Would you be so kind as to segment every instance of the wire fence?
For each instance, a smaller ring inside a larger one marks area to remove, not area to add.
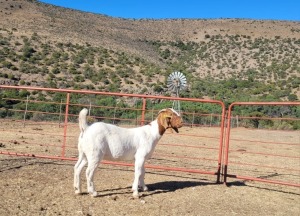
[[[300,102],[285,102],[257,103],[253,102],[243,103],[236,102],[230,105],[226,114],[224,103],[220,101],[170,97],[103,92],[6,86],[0,86],[0,90],[13,91],[17,92],[1,98],[0,111],[1,122],[0,127],[0,154],[63,160],[77,160],[77,142],[79,131],[77,120],[79,111],[84,107],[89,109],[88,122],[104,122],[128,128],[141,126],[149,123],[154,120],[160,109],[172,106],[174,99],[181,102],[181,112],[184,122],[179,134],[168,131],[159,142],[151,159],[147,162],[146,167],[153,169],[195,173],[216,176],[216,182],[230,183],[230,179],[239,179],[287,185],[300,187]],[[133,166],[132,161],[103,161],[102,164],[112,164],[122,166]],[[32,91],[41,96],[33,97],[18,97],[23,90]]]
[[[15,87],[18,91],[23,90],[42,92],[60,94],[56,101],[51,98],[27,98],[2,97],[3,104],[15,104],[12,106],[0,107],[2,125],[0,127],[1,135],[0,140],[1,146],[0,153],[8,155],[38,157],[43,158],[67,160],[76,160],[78,155],[77,144],[79,129],[77,121],[80,110],[84,107],[89,109],[88,121],[91,123],[100,121],[128,128],[141,126],[149,123],[154,120],[160,109],[165,108],[157,106],[156,100],[163,100],[165,106],[172,106],[174,100],[181,101],[181,113],[184,120],[184,127],[180,129],[179,134],[167,131],[158,144],[152,157],[145,166],[154,169],[207,174],[216,176],[216,181],[220,182],[224,121],[225,109],[224,104],[220,101],[140,95],[134,95],[102,92],[36,88]],[[103,161],[104,164],[111,164],[127,166],[133,166],[132,161],[115,162],[111,161]],[[208,104],[216,110],[212,114],[199,110],[203,104]],[[13,87],[1,87],[5,89]]]

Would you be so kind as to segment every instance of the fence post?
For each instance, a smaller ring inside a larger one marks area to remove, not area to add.
[[[117,107],[115,105],[114,109],[114,113],[113,124],[115,124],[116,116],[116,111]]]
[[[154,119],[154,108],[152,106],[152,122]]]
[[[88,112],[88,116],[90,116],[91,110],[91,106],[92,108],[91,103],[91,102],[90,100]]]
[[[59,128],[62,126],[60,125],[61,123],[61,119],[62,105],[62,98],[61,101],[60,106],[59,119]]]
[[[146,103],[146,98],[143,98],[142,114],[141,119],[141,125],[144,125],[145,121],[145,117]]]
[[[195,111],[193,112],[192,121],[192,127],[193,129],[195,118]]]
[[[27,115],[28,105],[28,98],[29,100],[28,96],[27,94],[27,96],[26,105],[24,114],[23,123],[23,127],[25,127],[26,113]]]
[[[65,113],[64,128],[64,134],[63,139],[62,152],[61,156],[64,157],[65,157],[65,151],[66,143],[67,127],[68,119],[69,105],[70,97],[70,93],[67,93],[66,106]]]

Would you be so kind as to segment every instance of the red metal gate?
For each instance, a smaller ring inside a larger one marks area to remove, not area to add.
[[[6,103],[11,104],[18,103],[18,107],[10,108],[0,107],[1,122],[0,127],[0,154],[63,160],[77,160],[77,140],[79,132],[77,121],[79,111],[84,107],[88,107],[90,112],[90,118],[99,121],[104,121],[124,127],[136,127],[150,122],[155,118],[158,111],[154,104],[163,101],[168,101],[171,107],[174,100],[179,100],[184,108],[182,114],[185,124],[178,134],[167,132],[160,141],[150,161],[146,164],[148,168],[216,175],[216,182],[220,182],[220,176],[224,175],[224,182],[228,184],[228,178],[251,180],[300,187],[300,136],[299,129],[293,129],[291,125],[298,124],[300,117],[286,115],[288,109],[300,108],[300,102],[237,102],[230,105],[225,125],[225,107],[222,101],[185,98],[178,98],[158,96],[75,90],[38,88],[15,86],[0,86],[0,89],[16,91],[20,94],[24,91],[33,91],[40,96],[35,98],[5,97],[0,98]],[[273,115],[261,115],[257,112],[247,115],[249,107],[265,107],[272,109],[279,107],[279,116]],[[45,92],[61,93],[60,100],[38,99],[46,96]],[[128,162],[119,162],[103,161],[103,163],[127,166],[134,166]],[[107,97],[114,97],[116,103],[113,107],[106,104]],[[131,103],[130,107],[121,105],[124,100]],[[101,103],[95,103],[96,96],[101,96]],[[102,110],[109,110],[111,114],[101,115]],[[33,108],[39,103],[40,110]],[[226,145],[223,152],[223,144]],[[123,116],[124,112],[128,117]],[[199,108],[199,104],[203,107]]]
[[[299,130],[294,130],[292,125],[299,125],[300,118],[292,117],[284,113],[289,113],[292,109],[299,108],[300,102],[237,102],[230,105],[228,112],[228,117],[227,128],[224,163],[224,182],[227,183],[229,178],[258,181],[262,182],[279,184],[300,187],[300,134]],[[246,113],[249,107],[257,107],[253,110],[259,110],[264,109],[268,111],[270,115],[262,115],[261,112],[256,111],[246,115],[236,115],[234,110],[237,109],[239,113]]]
[[[149,168],[216,175],[216,182],[220,182],[225,112],[225,106],[221,101],[186,98],[178,98],[158,96],[89,91],[11,86],[0,86],[0,89],[18,91],[18,95],[23,91],[34,91],[34,94],[46,97],[48,92],[59,93],[60,99],[55,101],[48,99],[39,100],[39,96],[32,98],[4,97],[0,99],[8,103],[18,103],[18,108],[0,108],[4,112],[11,115],[1,117],[0,154],[64,160],[77,160],[77,141],[79,133],[79,128],[77,122],[77,115],[83,107],[89,108],[91,119],[117,124],[123,127],[134,127],[146,124],[154,119],[158,111],[153,106],[158,101],[168,101],[171,107],[174,100],[180,101],[182,107],[186,107],[182,112],[185,124],[178,134],[167,132],[160,141],[151,160],[145,166]],[[215,111],[211,112],[208,108],[205,112],[199,110],[199,105],[209,104]],[[105,163],[127,166],[134,166],[128,162],[120,162],[102,161]],[[112,96],[116,102],[115,106],[108,106],[106,103]],[[128,107],[121,105],[124,100],[133,105]],[[109,115],[104,116],[100,113],[105,110]],[[125,112],[129,117],[121,117]],[[38,105],[39,109],[34,108]]]

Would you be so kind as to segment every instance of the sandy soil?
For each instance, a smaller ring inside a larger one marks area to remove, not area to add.
[[[151,191],[141,193],[140,199],[132,199],[131,185],[133,178],[133,167],[124,167],[102,164],[96,173],[95,182],[99,196],[94,198],[87,194],[75,195],[73,188],[73,167],[76,161],[50,160],[35,158],[0,155],[0,215],[141,215],[296,215],[300,215],[300,188],[280,185],[230,179],[228,187],[223,184],[216,184],[216,176],[200,174],[151,169],[147,169],[145,181]],[[148,164],[185,167],[185,168],[212,171],[216,170],[216,161],[212,161],[206,159],[216,158],[218,151],[214,149],[218,144],[219,131],[215,129],[202,128],[200,132],[206,135],[196,139],[193,135],[199,135],[199,131],[189,128],[182,128],[181,132],[189,136],[168,134],[161,141],[157,148],[153,157]],[[269,167],[268,161],[271,156],[256,154],[245,154],[257,151],[257,145],[250,145],[255,140],[260,142],[261,148],[274,154],[287,154],[294,157],[295,163],[291,168],[292,161],[284,165],[290,168],[288,176],[294,176],[292,180],[288,179],[299,184],[299,152],[294,152],[293,145],[289,145],[279,152],[278,149],[273,151],[274,145],[267,145],[264,140],[265,134],[261,131],[251,133],[243,129],[235,129],[232,133],[231,169],[229,171],[242,173],[246,170],[250,176],[260,176],[267,167],[261,169],[257,167],[253,168],[241,169],[244,165],[238,164],[238,162],[259,164],[263,157]],[[62,149],[56,147],[56,142],[61,143],[63,137],[55,137],[47,127],[61,131],[62,129],[56,126],[32,125],[16,128],[9,123],[1,124],[0,151],[10,151],[33,152],[40,154],[59,155]],[[67,144],[66,154],[75,159],[77,154],[76,143],[78,129],[71,127]],[[292,133],[282,133],[269,131],[266,137],[270,138],[274,134],[279,135],[276,139],[278,143],[289,142],[299,144],[299,136]],[[178,146],[172,147],[164,144],[181,143],[193,146],[197,144],[200,148],[182,148]],[[274,168],[267,171],[271,173],[281,173],[278,164],[273,164]],[[247,134],[252,137],[252,142],[238,142],[238,140],[244,139]],[[183,157],[164,157],[168,150],[173,155]],[[33,139],[33,134],[43,134],[37,140]],[[84,175],[82,176],[84,192],[86,187]],[[187,154],[191,154],[194,160],[185,158]]]

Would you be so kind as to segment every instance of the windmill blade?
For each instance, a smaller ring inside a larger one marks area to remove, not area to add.
[[[171,73],[168,78],[167,81],[167,86],[170,91],[175,92],[179,92],[177,91],[182,90],[186,87],[187,83],[187,80],[183,73],[176,71],[172,73]]]
[[[176,96],[179,97],[179,91],[185,89],[187,85],[187,80],[184,74],[178,71],[174,71],[176,72],[172,72],[167,79],[167,86],[169,91],[176,93]],[[179,113],[181,113],[180,102],[179,100],[175,100],[174,99],[172,108],[176,110]]]

